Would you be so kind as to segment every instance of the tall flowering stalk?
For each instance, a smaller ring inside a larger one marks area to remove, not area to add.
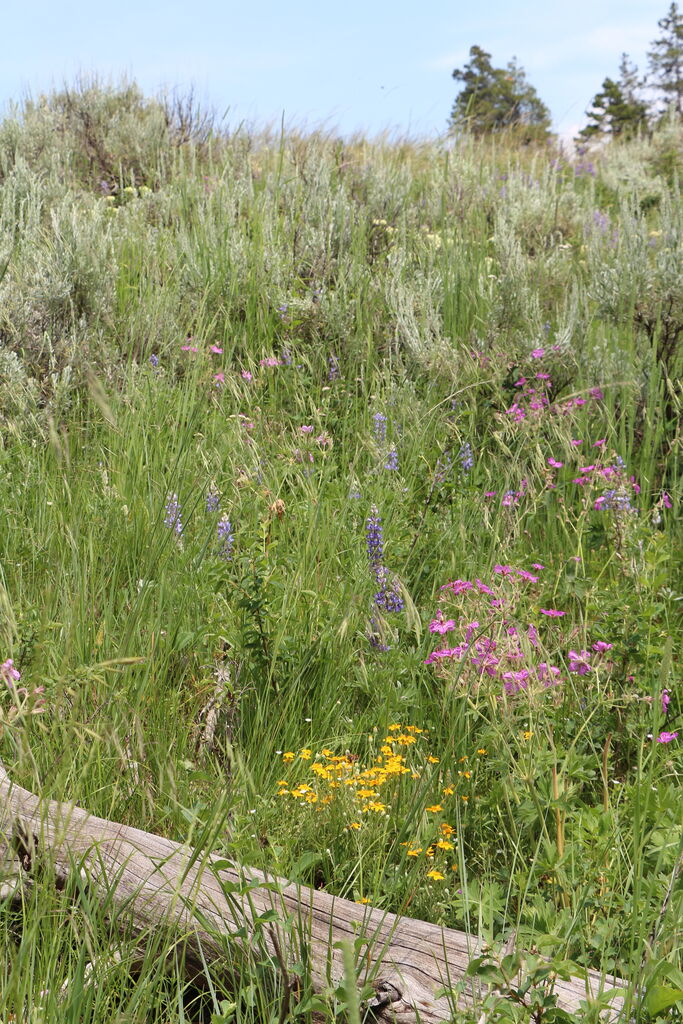
[[[208,512],[211,513],[219,510],[220,503],[220,494],[216,488],[212,485],[206,495],[206,507]]]
[[[232,533],[232,527],[227,515],[222,516],[217,525],[217,533],[219,544],[217,556],[227,561],[231,558],[234,541],[234,536]]]
[[[172,530],[180,536],[183,530],[182,517],[177,493],[173,493],[168,496],[165,508],[165,515],[164,524],[167,528]]]
[[[399,612],[403,610],[404,602],[396,579],[383,564],[384,552],[384,545],[381,519],[377,507],[373,505],[366,523],[366,544],[370,567],[375,579],[378,589],[374,596],[374,602],[377,607],[388,612]]]
[[[470,443],[466,442],[460,446],[459,456],[462,473],[467,475],[474,465],[474,460]]]
[[[384,550],[383,543],[383,533],[380,516],[377,507],[373,505],[370,510],[370,514],[366,522],[366,545],[371,568],[376,572],[382,563]]]
[[[384,444],[386,439],[387,425],[387,418],[382,412],[376,412],[373,417],[374,427],[374,435],[376,443],[380,445]]]

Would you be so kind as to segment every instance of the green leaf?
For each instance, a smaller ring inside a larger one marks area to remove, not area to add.
[[[648,991],[645,1001],[647,1010],[650,1015],[654,1016],[671,1007],[677,1003],[683,1001],[683,989],[676,989],[665,986],[655,986]]]

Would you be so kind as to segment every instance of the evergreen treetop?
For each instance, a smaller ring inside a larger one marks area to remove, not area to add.
[[[653,41],[648,55],[649,65],[653,78],[653,82],[664,94],[669,106],[673,106],[678,116],[683,116],[683,14],[679,11],[677,3],[672,2],[666,15],[657,22],[664,35]]]
[[[455,68],[452,76],[463,86],[454,103],[448,124],[452,130],[466,129],[478,136],[505,129],[515,129],[522,135],[524,141],[547,138],[550,127],[550,112],[527,79],[524,70],[514,58],[503,68],[494,68],[491,63],[491,55],[477,45],[471,47],[469,54],[470,60],[463,68]]]

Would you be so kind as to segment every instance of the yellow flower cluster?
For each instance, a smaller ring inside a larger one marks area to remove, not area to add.
[[[341,755],[326,747],[314,756],[311,748],[285,752],[281,757],[285,764],[309,762],[308,769],[316,778],[315,785],[299,780],[295,785],[285,778],[278,780],[278,796],[292,798],[302,805],[316,805],[315,810],[320,811],[334,800],[348,793],[353,820],[346,825],[348,831],[357,831],[363,828],[363,815],[389,815],[396,782],[401,779],[419,780],[426,767],[439,764],[441,759],[424,752],[417,741],[425,738],[424,730],[416,726],[393,723],[388,728],[388,734],[381,739],[378,753],[369,767],[363,766],[356,755],[348,753]],[[442,821],[438,826],[436,838],[424,847],[415,842],[404,842],[407,857],[416,858],[422,855],[429,861],[441,854],[449,854],[455,847],[454,827]],[[455,795],[458,786],[471,780],[472,772],[467,766],[470,756],[464,755],[457,761],[462,767],[447,773],[439,800],[425,807],[426,814],[438,816],[444,812],[444,799]],[[442,881],[447,876],[432,864],[425,876],[433,881]],[[486,748],[479,748],[476,752],[479,757],[486,755]],[[459,796],[465,804],[469,799],[469,793]],[[449,870],[456,871],[456,865],[451,864]]]

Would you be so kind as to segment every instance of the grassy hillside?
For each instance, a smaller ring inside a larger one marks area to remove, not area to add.
[[[25,104],[0,123],[0,465],[4,496],[0,528],[0,661],[4,661],[0,755],[17,783],[111,818],[213,849],[351,898],[474,932],[496,945],[510,933],[557,959],[615,972],[646,987],[683,988],[681,632],[683,560],[682,497],[683,213],[677,175],[683,164],[683,133],[673,124],[649,139],[571,158],[557,150],[516,150],[501,141],[448,145],[216,129],[190,105],[148,102],[133,88],[80,87]],[[197,1019],[198,1001],[152,950],[141,971],[129,971],[135,941],[113,932],[84,889],[74,904],[55,891],[47,875],[38,877],[21,914],[0,901],[0,1020],[172,1022]],[[277,970],[253,963],[224,1014],[216,987],[204,998],[205,1019],[263,1022],[280,1016]],[[311,1020],[304,979],[297,1019]],[[331,993],[326,1018],[341,1010],[344,995]],[[100,953],[91,984],[84,967]]]

